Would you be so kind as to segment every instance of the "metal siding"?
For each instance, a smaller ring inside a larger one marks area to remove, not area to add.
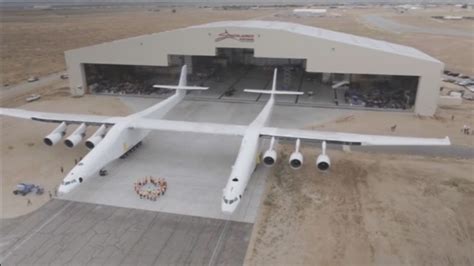
[[[439,85],[443,63],[413,48],[325,30],[296,24],[279,22],[260,22],[244,21],[242,22],[221,22],[147,35],[135,37],[67,51],[65,55],[70,79],[71,88],[82,85],[84,87],[83,69],[79,66],[83,63],[109,64],[145,65],[168,66],[168,55],[201,55],[210,56],[215,55],[216,48],[253,48],[255,57],[306,59],[306,71],[311,72],[368,74],[387,75],[405,75],[420,76],[415,112],[422,115],[433,115],[437,104]],[[226,30],[233,34],[252,34],[256,37],[254,42],[244,42],[228,39],[216,42],[215,38]]]

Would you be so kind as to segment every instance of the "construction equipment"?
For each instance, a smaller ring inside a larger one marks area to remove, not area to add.
[[[44,193],[44,189],[37,185],[32,184],[20,183],[18,184],[17,184],[16,188],[13,192],[14,195],[21,194],[23,197],[31,192],[34,193],[38,195],[42,195]]]

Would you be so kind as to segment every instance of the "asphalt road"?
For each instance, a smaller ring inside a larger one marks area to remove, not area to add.
[[[33,213],[18,218],[1,220],[0,233],[0,265],[194,265],[242,265],[250,238],[253,224],[223,220],[132,209],[54,199]]]
[[[8,99],[14,98],[20,95],[31,93],[35,90],[42,87],[47,86],[61,80],[59,77],[67,72],[59,72],[48,75],[40,77],[38,81],[33,82],[29,82],[25,81],[18,84],[12,85],[6,87],[2,85],[0,92],[0,101],[4,101]]]
[[[465,31],[454,29],[433,28],[427,27],[421,27],[399,23],[388,18],[375,15],[363,15],[363,20],[369,24],[377,28],[387,31],[395,33],[422,33],[438,35],[442,35],[462,37],[474,38],[474,31]]]

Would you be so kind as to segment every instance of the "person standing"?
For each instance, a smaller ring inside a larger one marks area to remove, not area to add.
[[[391,128],[391,132],[395,132],[395,131],[397,127],[396,123],[395,125],[391,126],[390,130]]]

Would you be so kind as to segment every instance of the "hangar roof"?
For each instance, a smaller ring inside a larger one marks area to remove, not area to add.
[[[222,21],[188,27],[191,28],[214,28],[229,27],[252,28],[283,30],[294,33],[314,37],[320,38],[332,41],[344,43],[357,46],[379,50],[386,52],[437,62],[441,62],[440,61],[414,48],[382,41],[339,32],[332,31],[320,28],[293,23],[276,21],[244,20],[246,21]]]

